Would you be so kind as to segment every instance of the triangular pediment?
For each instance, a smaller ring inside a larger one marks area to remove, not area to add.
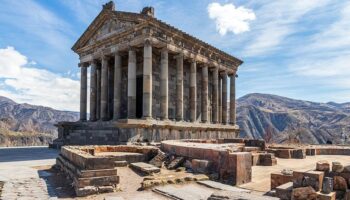
[[[137,24],[140,23],[137,19],[133,19],[129,17],[123,17],[123,14],[119,13],[116,13],[116,11],[110,11],[106,12],[102,11],[89,26],[87,29],[77,41],[72,48],[75,51],[85,46],[93,44],[98,41],[113,35],[118,34],[131,29]]]

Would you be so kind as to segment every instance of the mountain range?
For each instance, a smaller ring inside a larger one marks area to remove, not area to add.
[[[33,145],[46,145],[54,139],[57,135],[57,128],[53,125],[60,121],[75,121],[79,119],[79,113],[75,112],[63,111],[56,110],[48,107],[31,105],[26,103],[22,104],[19,104],[8,98],[0,96],[0,146],[10,146]]]
[[[350,133],[350,103],[344,103],[340,104],[332,102],[326,103],[319,103],[292,99],[275,95],[253,93],[255,94],[249,94],[238,99],[237,112],[237,122],[241,129],[240,136],[243,137],[264,139],[270,142],[281,143],[292,142],[296,142],[313,144],[338,143],[336,144],[349,143]]]
[[[350,103],[346,103],[340,104],[332,102],[326,103],[319,103],[292,99],[275,95],[254,93],[243,96],[237,100],[237,123],[240,127],[240,137],[249,138],[264,139],[268,142],[273,143],[289,143],[291,142],[316,144],[335,143],[339,144],[350,143]],[[57,128],[53,125],[60,121],[77,121],[79,118],[79,112],[61,111],[46,107],[27,104],[19,104],[10,99],[0,96],[0,146],[35,145],[45,145],[52,141],[57,135]]]

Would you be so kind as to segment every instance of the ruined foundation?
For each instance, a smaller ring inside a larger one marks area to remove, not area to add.
[[[61,148],[61,152],[56,161],[57,166],[69,176],[72,180],[75,191],[77,196],[85,196],[93,194],[109,192],[114,192],[119,181],[119,177],[117,174],[117,168],[118,166],[136,162],[142,162],[147,161],[157,153],[158,149],[154,147],[144,147],[128,145],[121,145],[117,146],[66,146]]]

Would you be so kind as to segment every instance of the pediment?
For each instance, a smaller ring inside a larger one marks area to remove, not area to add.
[[[121,14],[117,15],[111,12],[106,13],[102,11],[89,26],[86,31],[85,31],[74,45],[72,48],[75,51],[85,46],[93,44],[98,41],[108,37],[112,35],[118,34],[130,29],[140,22],[136,21],[138,20],[123,19],[123,15]]]
[[[119,20],[121,19],[112,18],[107,20],[96,30],[96,31],[94,35],[88,40],[87,44],[89,45],[95,43],[95,42],[110,36],[116,34],[123,32],[130,29],[131,28],[136,24],[135,22],[125,21]]]

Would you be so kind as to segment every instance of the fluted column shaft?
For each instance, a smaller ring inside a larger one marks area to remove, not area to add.
[[[227,74],[228,73],[224,72],[222,78],[222,124],[227,124]]]
[[[192,61],[191,63],[190,72],[190,118],[191,122],[197,121],[196,120],[196,115],[197,99],[197,95],[196,97],[197,92],[196,92],[197,90],[196,85],[197,87],[196,80],[196,72],[197,70],[196,61]]]
[[[128,92],[127,90],[128,98],[128,118],[135,118],[136,116],[136,52],[133,50],[129,50],[128,67]]]
[[[114,62],[114,90],[113,107],[114,105],[113,112],[113,119],[116,120],[120,118],[120,114],[121,96],[121,77],[122,79],[121,72],[121,57],[118,51],[116,54],[115,52]]]
[[[101,105],[100,109],[101,113],[100,115],[102,120],[108,120],[108,58],[105,56],[102,57],[101,76]]]
[[[96,62],[94,61],[93,60],[91,64],[90,79],[90,121],[96,121],[97,97],[97,77]]]
[[[80,98],[80,120],[82,121],[86,121],[87,117],[86,118],[87,112],[86,113],[87,109],[87,65],[85,64],[80,64],[81,73]]]
[[[143,117],[146,118],[151,118],[152,116],[152,47],[150,41],[146,41],[144,44],[144,50],[143,69]]]
[[[208,66],[206,65],[205,64],[202,68],[202,116],[202,122],[207,122],[208,120]]]
[[[161,81],[160,85],[161,99],[161,117],[164,121],[164,119],[168,119],[168,75],[168,50],[165,48],[163,48],[161,52],[161,75],[160,74]]]
[[[218,93],[219,97],[218,98],[218,103],[219,119],[219,123],[223,122],[222,121],[222,79],[219,73],[219,78]]]
[[[183,120],[183,54],[179,54],[176,58],[176,72],[177,70],[176,83],[177,99],[176,105],[177,103],[176,110],[176,119],[179,121]]]
[[[219,111],[218,106],[218,89],[219,81],[218,68],[215,68],[213,71],[213,82],[212,99],[213,103],[212,101],[213,109],[212,108],[213,115],[212,113],[213,119],[213,123],[218,123],[219,119],[218,121],[219,116],[218,118]]]
[[[96,120],[99,120],[100,119],[101,107],[101,69],[100,67],[96,69],[96,81],[97,85],[96,90],[97,88],[96,97]]]
[[[230,124],[236,124],[236,98],[235,85],[235,81],[236,77],[235,74],[234,74],[230,76]]]

